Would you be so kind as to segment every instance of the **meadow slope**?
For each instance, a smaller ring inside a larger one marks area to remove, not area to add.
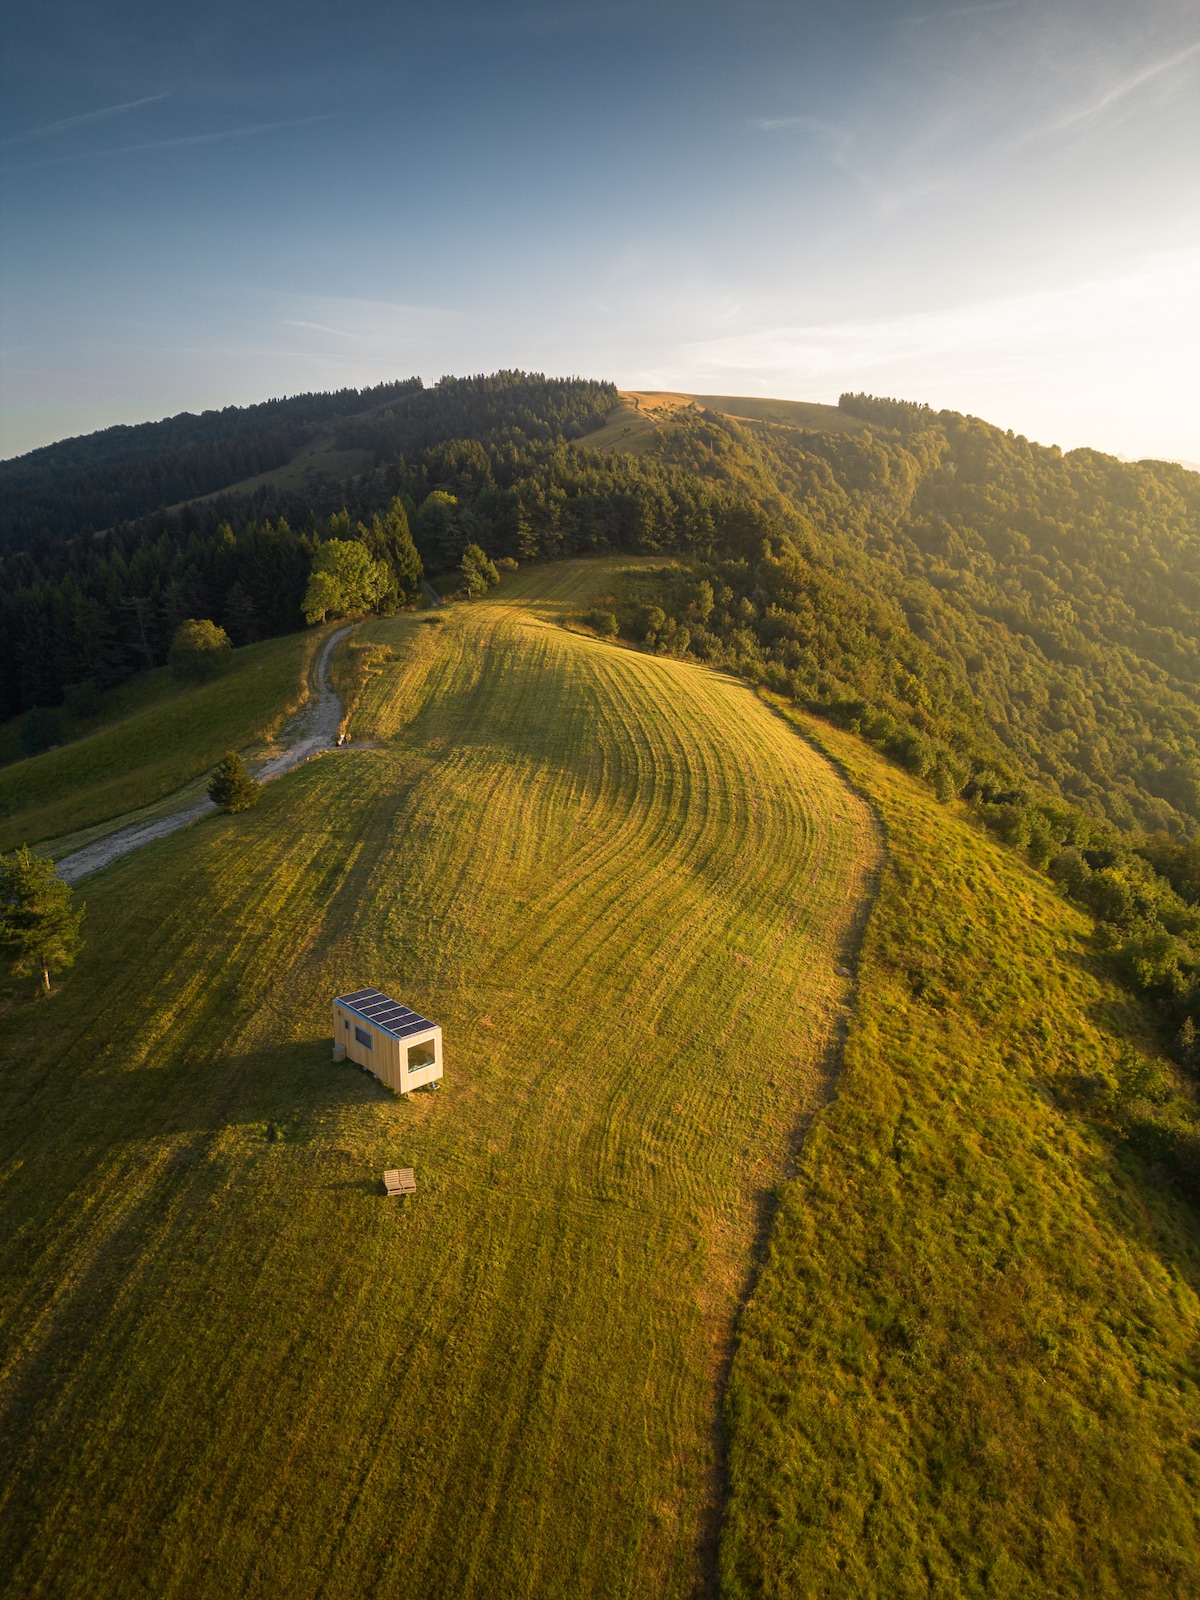
[[[855,739],[777,702],[781,715],[829,751],[876,808],[886,830],[887,858],[863,943],[837,1096],[809,1128],[797,1176],[784,1187],[765,1267],[741,1320],[728,1397],[731,1488],[722,1538],[721,1591],[727,1600],[1171,1600],[1200,1593],[1200,1229],[1165,1170],[1138,1160],[1094,1114],[1095,1092],[1131,1053],[1152,1061],[1159,1051],[1149,1013],[1118,988],[1095,954],[1090,923],[1024,862]]]
[[[871,815],[826,761],[741,685],[697,666],[640,655],[563,630],[559,617],[612,575],[594,562],[525,573],[488,602],[370,624],[362,637],[382,647],[355,712],[356,743],[273,784],[252,813],[207,821],[119,863],[87,885],[89,949],[45,1005],[13,1004],[0,1021],[3,1371],[0,1375],[0,1593],[29,1597],[366,1596],[680,1596],[692,1592],[712,1530],[720,1385],[738,1300],[799,1128],[827,1096],[830,1055],[849,995],[846,962],[879,852]],[[329,1053],[331,996],[373,982],[444,1024],[446,1086],[403,1103]],[[382,1198],[381,1169],[415,1166],[419,1195],[402,1205]]]
[[[141,688],[150,704],[138,705],[139,695],[128,695],[136,710],[75,741],[0,768],[0,852],[22,843],[68,840],[54,854],[105,831],[130,813],[168,801],[191,780],[197,798],[202,795],[207,774],[228,748],[258,750],[307,696],[306,680],[319,647],[333,630],[328,628],[263,641],[234,651],[227,672],[199,687],[174,685],[166,668],[146,675]]]

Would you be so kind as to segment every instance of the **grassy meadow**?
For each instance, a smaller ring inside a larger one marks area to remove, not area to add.
[[[70,836],[72,847],[85,841],[74,836],[168,797],[190,781],[202,778],[229,747],[243,749],[270,736],[300,704],[316,649],[330,630],[315,630],[269,640],[234,651],[227,672],[209,684],[180,688],[163,668],[113,692],[110,709],[117,719],[80,739],[0,768],[0,851]]]
[[[875,823],[830,764],[745,687],[701,668],[605,645],[559,626],[613,567],[578,562],[522,574],[487,601],[368,624],[351,745],[280,779],[248,814],[210,819],[123,860],[86,884],[88,950],[44,1004],[13,994],[0,1021],[0,1308],[5,1356],[0,1382],[0,1593],[16,1597],[352,1597],[687,1596],[711,1571],[721,1490],[720,1396],[735,1315],[801,1127],[828,1096],[832,1047],[845,1018],[848,958],[879,856]],[[401,1101],[330,1053],[330,998],[375,983],[444,1025],[445,1087]],[[381,1170],[413,1165],[419,1193],[401,1204],[382,1197]]]
[[[864,941],[838,1094],[808,1132],[798,1176],[784,1188],[767,1264],[742,1319],[727,1404],[731,1492],[721,1547],[721,1592],[730,1599],[908,1597],[1171,1597],[1200,1594],[1200,1245],[1195,1215],[1154,1172],[1113,1148],[1085,1115],[1088,1081],[1129,1048],[1155,1051],[1139,1007],[1097,971],[1087,923],[1045,881],[852,737],[780,709],[837,760],[884,821],[887,861]]]

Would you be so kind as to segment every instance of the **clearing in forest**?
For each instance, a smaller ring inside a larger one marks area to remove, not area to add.
[[[564,630],[563,613],[612,581],[615,563],[576,562],[519,576],[490,600],[371,624],[358,637],[381,647],[355,713],[355,743],[279,780],[246,815],[213,818],[124,860],[87,884],[89,948],[52,1001],[4,1016],[0,1171],[3,1175],[0,1565],[13,1596],[310,1596],[679,1596],[690,1592],[713,1529],[716,1418],[734,1314],[799,1126],[828,1093],[828,1063],[849,990],[842,968],[879,852],[871,818],[828,763],[745,687],[697,666],[639,654]],[[402,1103],[329,1052],[330,997],[373,983],[444,1026],[445,1087]],[[386,1201],[379,1175],[412,1166],[418,1195]]]

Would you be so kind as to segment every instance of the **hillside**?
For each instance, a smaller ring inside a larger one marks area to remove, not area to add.
[[[842,969],[876,855],[871,817],[823,759],[733,680],[600,644],[556,625],[595,585],[593,563],[513,581],[495,601],[370,624],[379,655],[356,714],[355,743],[275,783],[246,817],[205,822],[115,866],[87,885],[89,948],[52,1004],[5,1015],[0,1168],[4,1173],[1,1592],[14,1595],[384,1595],[686,1595],[713,1534],[718,1396],[736,1308],[797,1129],[828,1094],[828,1052],[849,987]],[[329,999],[366,976],[437,1017],[447,1032],[444,1090],[401,1103],[329,1055]],[[379,1172],[399,1162],[417,1168],[419,1195],[399,1210],[378,1193]]]
[[[1009,851],[858,740],[699,665],[628,650],[561,627],[631,568],[589,560],[511,578],[489,601],[373,622],[359,636],[354,744],[274,784],[253,813],[203,823],[120,863],[88,884],[90,946],[50,1006],[11,1008],[1,1021],[0,1168],[4,1173],[3,1594],[377,1595],[686,1595],[711,1578],[723,1594],[1177,1595],[1200,1578],[1193,1452],[1181,1443],[1199,1432],[1200,1243],[1190,1208],[1123,1144],[1089,1089],[1153,1050],[1149,1020],[1097,963],[1087,921]],[[328,1055],[329,997],[366,975],[443,1022],[449,1054],[445,1089],[401,1103]],[[378,1172],[399,1162],[417,1168],[419,1195],[401,1211],[380,1196]],[[876,812],[887,854],[853,983],[856,930],[880,857]]]
[[[1200,477],[1176,466],[1045,448],[967,416],[854,394],[833,408],[502,373],[417,388],[311,435],[364,468],[339,482],[304,473],[0,558],[0,702],[15,714],[89,680],[134,707],[182,616],[224,619],[237,642],[232,675],[182,706],[149,703],[89,737],[0,771],[10,841],[99,826],[279,722],[317,636],[294,632],[314,555],[330,540],[360,540],[367,559],[410,528],[427,571],[452,592],[468,544],[509,565],[488,599],[368,620],[334,666],[353,709],[354,744],[279,781],[247,817],[206,821],[89,882],[88,951],[48,1005],[9,992],[0,1019],[0,1171],[13,1228],[0,1290],[15,1359],[0,1381],[8,1464],[2,1562],[19,1594],[87,1595],[107,1568],[123,1593],[667,1594],[1171,1597],[1200,1590],[1200,1297]],[[447,1088],[400,1105],[326,1060],[329,996],[365,980],[396,991],[447,1027]],[[379,1170],[416,1165],[418,1203],[392,1213],[374,1191]]]
[[[75,742],[0,767],[0,851],[75,835],[174,796],[187,783],[203,779],[228,748],[245,749],[267,741],[304,699],[306,673],[322,635],[316,632],[268,641],[235,652],[230,672],[203,686],[181,687],[161,668],[140,686],[139,700],[150,701],[102,725]]]

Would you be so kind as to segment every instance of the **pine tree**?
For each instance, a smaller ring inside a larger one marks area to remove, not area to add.
[[[0,946],[8,953],[13,972],[22,976],[40,968],[46,992],[50,991],[50,971],[71,966],[81,945],[79,930],[85,908],[72,906],[72,889],[58,877],[54,863],[23,846],[9,856],[0,858]]]
[[[261,796],[261,785],[246,770],[240,755],[230,750],[214,771],[208,789],[209,798],[219,807],[230,813],[242,811],[254,805]]]

